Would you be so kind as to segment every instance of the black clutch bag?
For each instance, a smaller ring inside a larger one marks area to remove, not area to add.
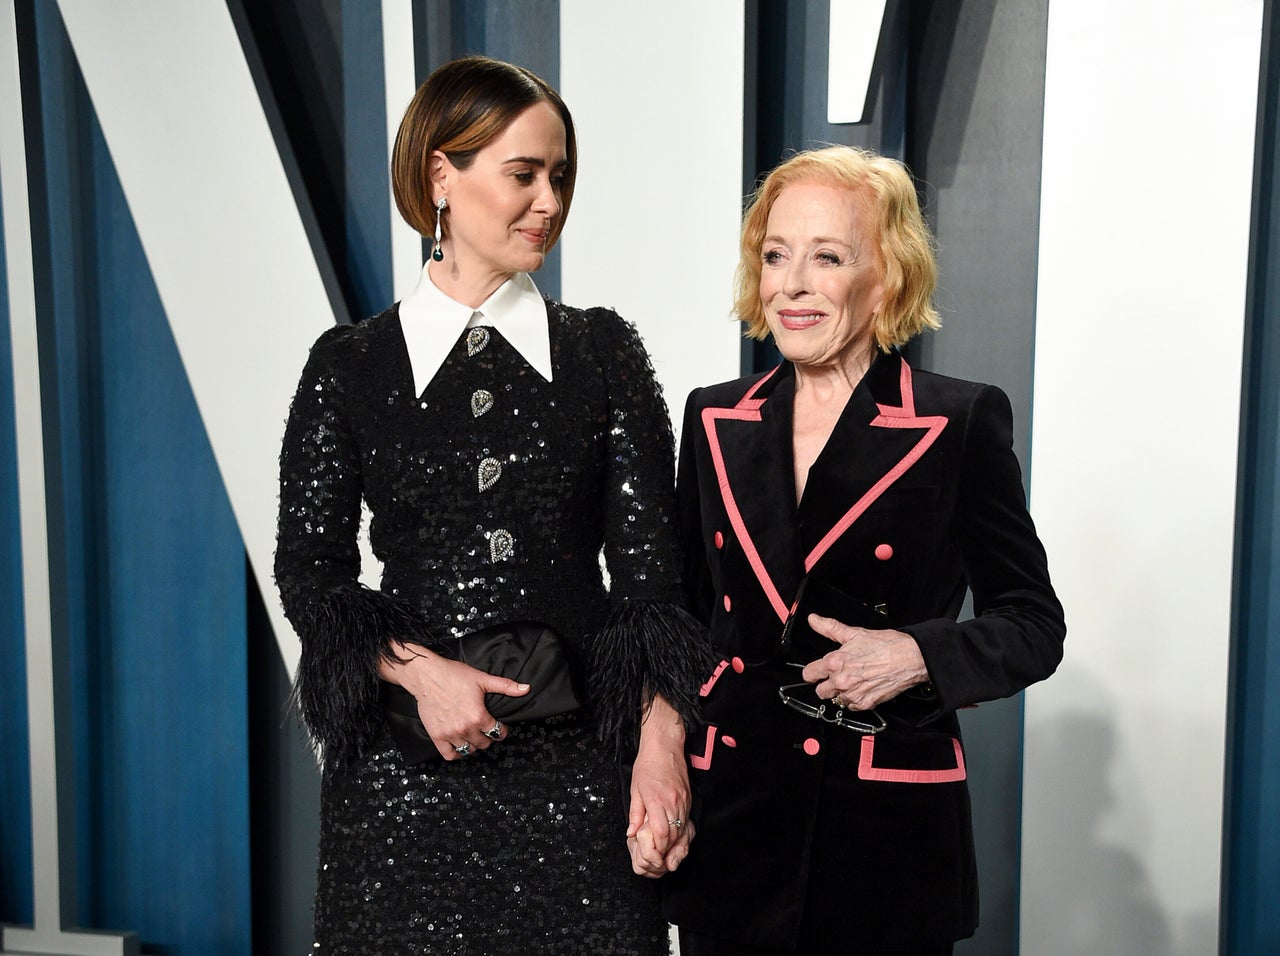
[[[485,696],[486,709],[497,719],[507,724],[539,719],[575,711],[581,706],[563,639],[551,628],[535,622],[520,621],[503,623],[472,632],[454,641],[430,646],[432,651],[459,661],[480,670],[531,685],[524,697],[490,693]],[[384,718],[393,741],[408,764],[443,759],[419,718],[416,698],[399,684],[381,681],[381,702]]]
[[[882,629],[888,627],[888,609],[882,604],[876,605],[850,595],[821,578],[806,576],[800,584],[792,610],[783,628],[781,643],[785,660],[791,663],[805,665],[826,655],[840,646],[835,642],[813,631],[808,624],[808,616],[812,613],[834,619],[846,625],[871,629]]]

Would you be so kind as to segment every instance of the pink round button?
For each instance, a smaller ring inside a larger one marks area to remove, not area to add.
[[[726,594],[723,599],[723,605],[726,612],[731,612],[732,603],[730,597]]]
[[[724,543],[724,539],[723,535],[720,531],[716,531],[714,537],[714,544],[717,549],[721,549]]]
[[[812,756],[817,755],[820,749],[820,742],[814,738],[809,738],[804,741],[803,748],[806,754]]]
[[[735,737],[724,735],[721,738],[723,744],[727,747],[732,748],[736,748],[737,744]]]
[[[893,557],[893,549],[888,543],[883,543],[876,546],[874,553],[876,558],[881,561],[886,561]]]
[[[731,662],[731,666],[735,673],[742,674],[745,668],[745,664],[741,658],[735,656]]]

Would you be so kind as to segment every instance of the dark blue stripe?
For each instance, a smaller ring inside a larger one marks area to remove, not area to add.
[[[400,290],[393,290],[391,259],[391,209],[388,185],[387,109],[378,107],[386,97],[381,6],[359,0],[344,0],[342,7],[343,100],[344,138],[346,269],[357,299],[359,318],[375,314],[385,309]],[[407,102],[411,91],[406,91],[402,99]]]
[[[1226,954],[1249,954],[1280,951],[1280,916],[1274,904],[1280,893],[1280,698],[1280,363],[1280,191],[1280,23],[1273,0],[1265,2],[1245,348],[1234,577],[1221,951]]]
[[[21,547],[7,260],[4,248],[4,234],[0,228],[0,767],[5,768],[0,775],[0,828],[0,923],[29,924],[33,918],[32,864],[29,760]]]

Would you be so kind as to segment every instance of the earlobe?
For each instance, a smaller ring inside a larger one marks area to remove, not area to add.
[[[877,286],[872,311],[873,318],[877,319],[885,312],[885,300],[886,298],[883,281]]]
[[[431,186],[432,200],[433,204],[441,198],[447,196],[447,191],[449,175],[454,168],[444,153],[438,149],[431,153],[428,163],[428,175]]]

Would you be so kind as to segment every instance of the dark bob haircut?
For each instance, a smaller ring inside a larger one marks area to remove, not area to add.
[[[469,168],[477,152],[501,135],[526,109],[545,101],[558,111],[565,128],[567,160],[561,190],[561,212],[552,225],[546,248],[555,245],[567,218],[576,181],[577,151],[572,115],[557,92],[538,76],[524,68],[483,56],[471,56],[454,60],[438,68],[420,85],[407,109],[397,133],[391,160],[391,181],[397,207],[405,221],[425,238],[434,232],[437,214],[431,195],[429,168],[431,154],[439,149],[457,169]]]

